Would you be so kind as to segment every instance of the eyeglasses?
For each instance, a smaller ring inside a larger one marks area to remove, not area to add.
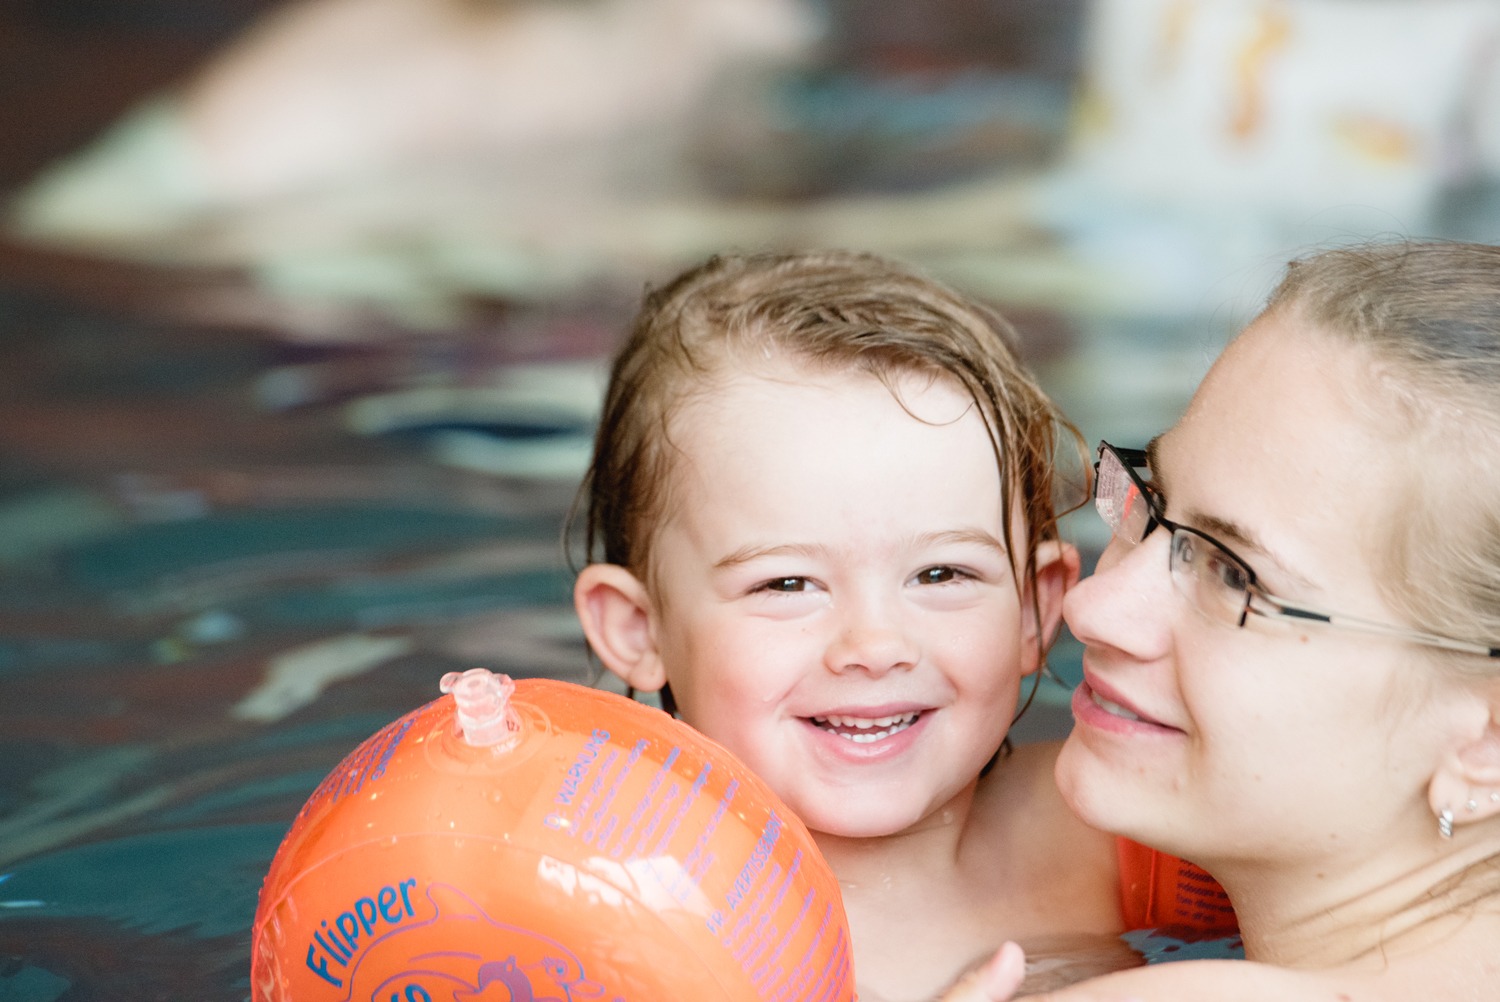
[[[1136,469],[1148,469],[1145,450],[1121,449],[1101,441],[1095,466],[1094,506],[1116,538],[1136,546],[1160,525],[1170,531],[1169,568],[1174,587],[1209,619],[1241,628],[1251,613],[1265,617],[1317,622],[1340,628],[1376,634],[1455,651],[1500,658],[1500,649],[1400,627],[1293,605],[1266,592],[1246,562],[1205,532],[1167,520],[1160,491],[1137,475]]]

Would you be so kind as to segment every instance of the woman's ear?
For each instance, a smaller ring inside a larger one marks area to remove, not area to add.
[[[651,600],[644,584],[626,568],[610,564],[590,564],[579,573],[574,590],[575,608],[590,647],[606,668],[618,676],[628,685],[644,691],[659,691],[666,682],[665,670],[656,648]]]
[[[1061,628],[1063,599],[1067,591],[1077,584],[1080,576],[1081,562],[1077,549],[1071,544],[1055,539],[1041,541],[1036,550],[1035,604],[1030,600],[1033,593],[1023,592],[1022,622],[1023,626],[1022,642],[1028,674],[1040,666],[1047,650],[1052,646]]]
[[[1455,826],[1500,815],[1500,684],[1491,683],[1482,687],[1473,694],[1473,702],[1465,705],[1459,718],[1459,739],[1451,750],[1445,753],[1429,786],[1429,805],[1435,817],[1451,810]]]

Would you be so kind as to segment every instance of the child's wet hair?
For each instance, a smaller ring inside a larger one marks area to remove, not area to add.
[[[896,377],[913,374],[954,381],[974,402],[985,419],[1000,482],[1004,539],[1012,540],[1016,514],[1023,518],[1024,555],[1006,551],[1017,580],[1030,586],[1034,613],[1037,544],[1057,535],[1058,497],[1070,493],[1069,508],[1086,497],[1087,453],[1081,436],[1043,392],[1019,360],[1017,333],[999,313],[904,265],[874,255],[837,251],[716,256],[648,293],[613,364],[591,461],[574,507],[584,513],[583,559],[623,565],[655,591],[650,551],[656,529],[671,516],[675,493],[673,420],[684,407],[714,389],[720,379],[766,361],[789,362],[815,372],[863,372],[881,380],[896,393]],[[1068,446],[1081,476],[1066,484],[1058,472],[1059,449]],[[1051,637],[1038,637],[1043,655]]]

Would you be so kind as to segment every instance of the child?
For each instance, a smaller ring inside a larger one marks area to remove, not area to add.
[[[1024,677],[1038,670],[1059,626],[1062,595],[1079,575],[1079,556],[1056,535],[1053,457],[1059,431],[1078,437],[1017,361],[1004,320],[924,277],[873,256],[831,252],[715,258],[649,295],[614,366],[585,490],[590,564],[579,574],[574,599],[589,643],[605,667],[636,689],[662,691],[664,706],[724,745],[765,778],[809,827],[841,882],[864,1001],[927,999],[1007,937],[1028,943],[1066,934],[1113,934],[1123,928],[1114,841],[1078,823],[1060,800],[1051,775],[1057,747],[1037,744],[1001,754]]]

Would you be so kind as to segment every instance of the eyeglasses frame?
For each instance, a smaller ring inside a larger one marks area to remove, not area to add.
[[[1169,520],[1164,514],[1164,500],[1159,490],[1136,473],[1138,469],[1149,470],[1147,450],[1122,448],[1101,440],[1096,451],[1098,457],[1093,465],[1095,509],[1110,528],[1113,535],[1135,546],[1144,541],[1158,526],[1166,528],[1174,537],[1180,532],[1195,536],[1215,547],[1245,573],[1245,601],[1235,626],[1243,628],[1250,612],[1268,618],[1315,622],[1342,629],[1384,636],[1457,652],[1500,658],[1500,648],[1351,616],[1318,610],[1292,603],[1271,594],[1260,585],[1255,571],[1234,551],[1206,532]],[[1139,539],[1133,541],[1119,534],[1120,526],[1112,522],[1099,507],[1100,466],[1106,449],[1114,456],[1147,503],[1147,521]],[[1172,558],[1175,547],[1169,547],[1169,562]]]

